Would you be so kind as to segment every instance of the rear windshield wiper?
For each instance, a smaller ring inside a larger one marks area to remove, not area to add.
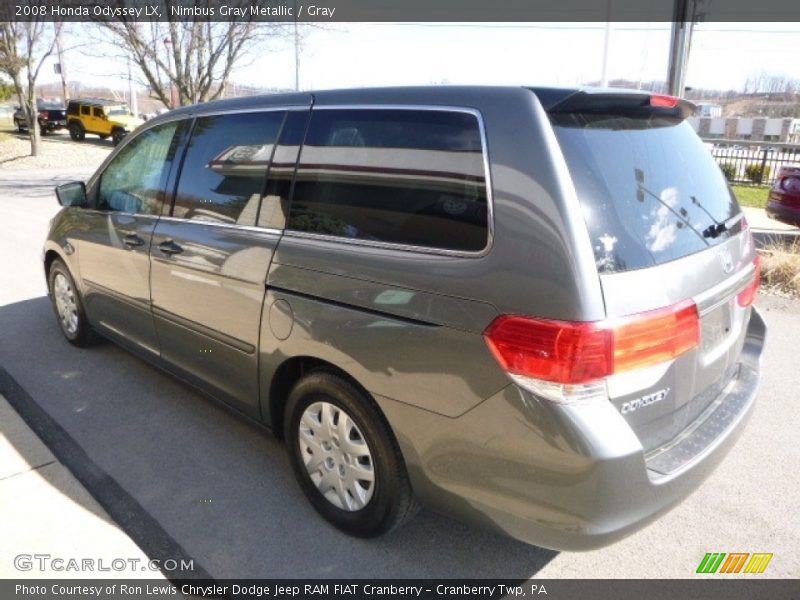
[[[714,221],[714,224],[707,227],[703,230],[703,237],[709,237],[712,239],[717,238],[727,231],[731,230],[735,224],[742,220],[742,212],[737,215],[735,215],[726,221],[721,222]],[[695,198],[692,196],[692,202],[695,202]],[[707,210],[705,214],[709,214]]]

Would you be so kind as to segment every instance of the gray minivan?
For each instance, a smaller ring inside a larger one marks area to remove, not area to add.
[[[760,280],[759,260],[745,219],[721,172],[686,120],[693,105],[676,98],[638,91],[471,87],[342,90],[236,99],[184,107],[152,120],[127,137],[88,181],[65,184],[56,189],[63,208],[54,220],[45,246],[44,266],[58,322],[67,340],[81,347],[99,333],[258,420],[284,439],[299,485],[317,510],[334,525],[354,535],[374,537],[412,517],[418,502],[440,512],[542,546],[561,549],[591,549],[627,536],[684,498],[713,470],[740,435],[757,393],[766,325],[752,305]]]

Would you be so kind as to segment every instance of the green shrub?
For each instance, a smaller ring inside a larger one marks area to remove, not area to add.
[[[721,170],[722,170],[723,174],[728,181],[733,181],[735,177],[736,172],[736,168],[734,164],[725,162],[719,165]]]
[[[759,164],[750,164],[745,167],[745,175],[750,181],[756,184],[761,184],[764,179],[769,179],[771,168],[769,165],[764,165],[763,167]]]

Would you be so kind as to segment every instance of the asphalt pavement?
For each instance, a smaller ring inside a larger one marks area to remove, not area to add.
[[[54,183],[88,174],[63,171],[0,172],[0,369],[0,393],[12,394],[26,422],[55,447],[53,459],[40,445],[35,453],[19,447],[17,454],[39,461],[65,464],[89,494],[74,492],[74,482],[50,475],[47,468],[20,469],[0,481],[1,540],[0,573],[10,554],[29,545],[28,532],[36,530],[38,521],[57,509],[39,501],[32,510],[26,502],[10,502],[3,486],[32,470],[40,479],[28,494],[57,496],[107,524],[116,541],[102,547],[106,555],[127,555],[130,540],[153,559],[177,554],[195,560],[199,570],[216,578],[362,577],[483,578],[572,577],[691,578],[706,552],[773,552],[765,577],[800,577],[800,529],[798,525],[800,449],[797,439],[800,411],[796,340],[800,337],[800,302],[761,296],[757,303],[770,325],[762,389],[755,413],[738,444],[717,471],[690,498],[646,529],[608,548],[585,553],[557,553],[466,526],[425,509],[405,527],[382,538],[366,541],[345,536],[318,518],[295,483],[282,445],[266,432],[201,394],[107,342],[82,351],[63,341],[48,301],[40,261],[41,245],[48,221],[58,208],[51,190]],[[9,446],[23,445],[15,430],[24,426],[0,406],[0,430]],[[79,537],[74,542],[78,552],[85,549]],[[14,453],[0,454],[0,463]]]

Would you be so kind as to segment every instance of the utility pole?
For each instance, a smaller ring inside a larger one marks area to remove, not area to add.
[[[58,26],[58,24],[54,24],[56,36],[56,43],[59,66],[59,72],[61,80],[62,90],[62,99],[65,106],[69,99],[66,81],[66,68],[64,60],[61,33],[62,27]]]
[[[669,63],[667,81],[668,93],[675,96],[682,96],[684,92],[685,75],[694,21],[696,17],[696,0],[674,0],[673,19],[670,40]]]
[[[299,37],[297,17],[295,17],[294,26],[294,42],[295,64],[295,91],[299,91],[300,88],[299,83]]]
[[[131,59],[129,55],[127,60],[128,72],[129,94],[129,108],[134,117],[138,119],[138,102],[137,91],[134,85],[132,74]]]
[[[603,49],[602,66],[600,86],[602,88],[608,87],[608,80],[607,69],[609,49],[609,45],[611,30],[611,23],[606,20],[605,29],[604,44]]]
[[[604,88],[608,87],[608,70],[607,72],[609,50],[611,31],[611,10],[612,0],[607,0],[607,5],[604,40],[601,75],[600,87]]]

